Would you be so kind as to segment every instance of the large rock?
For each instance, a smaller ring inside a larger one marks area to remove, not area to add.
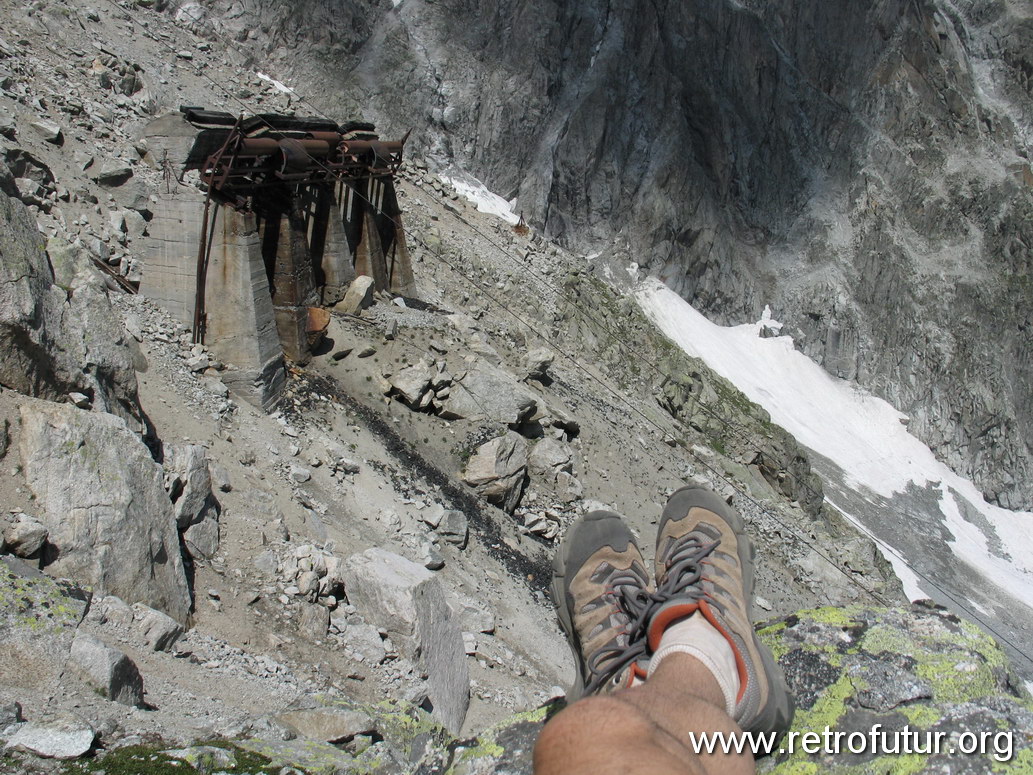
[[[106,698],[125,705],[134,706],[141,706],[144,698],[143,681],[139,671],[134,662],[122,652],[108,646],[98,638],[82,631],[78,631],[70,648],[70,664]]]
[[[557,476],[564,472],[569,474],[573,473],[573,466],[574,452],[570,445],[553,438],[546,437],[537,442],[531,449],[528,459],[528,465],[531,473],[540,476],[550,483],[555,481]]]
[[[369,715],[361,710],[332,707],[318,707],[308,709],[288,710],[276,716],[274,720],[305,738],[330,743],[344,743],[361,734],[368,734],[376,731],[375,724]]]
[[[218,551],[220,506],[213,493],[210,464],[206,449],[200,445],[182,444],[165,444],[164,485],[174,506],[176,521],[187,549],[195,559],[209,559]]]
[[[428,676],[427,687],[434,714],[454,734],[461,728],[469,703],[469,679],[460,627],[447,602],[443,585],[430,571],[400,556],[377,547],[348,558],[342,570],[348,599],[366,621],[387,632],[409,657],[420,659]]]
[[[102,163],[97,171],[91,174],[91,178],[103,186],[110,187],[116,187],[121,185],[127,181],[133,174],[132,167],[125,161],[118,159],[109,159]]]
[[[155,651],[171,651],[184,630],[180,623],[163,613],[140,603],[136,603],[132,608],[132,625],[137,633],[149,648]]]
[[[345,314],[354,315],[373,304],[374,278],[364,275],[358,275],[351,283],[343,299],[334,307],[335,311]]]
[[[67,583],[53,579],[18,559],[0,556],[0,675],[5,685],[36,695],[47,696],[58,690],[61,673],[67,660],[73,637],[86,612],[90,598],[89,593]]]
[[[212,484],[207,451],[203,446],[190,444],[164,444],[164,484],[174,505],[174,511],[178,527],[183,530],[203,518],[205,511],[218,505],[213,502]]]
[[[423,362],[403,368],[389,378],[389,383],[395,392],[408,404],[413,407],[417,406],[430,385],[433,374],[430,366],[426,363]]]
[[[27,752],[43,758],[74,759],[84,755],[92,748],[96,733],[90,724],[77,716],[68,714],[45,720],[28,722],[19,727],[6,743],[8,748]]]
[[[22,512],[17,518],[3,533],[3,544],[5,549],[18,557],[27,558],[34,556],[42,549],[48,534],[47,528],[36,519]]]
[[[905,609],[886,609],[855,606],[802,611],[761,630],[761,637],[770,644],[798,705],[793,730],[820,732],[826,727],[845,734],[869,735],[878,724],[889,733],[908,725],[917,732],[942,733],[947,740],[963,732],[988,735],[984,754],[955,758],[943,753],[917,757],[907,764],[907,773],[954,772],[963,762],[964,772],[995,773],[1002,764],[994,759],[1009,730],[1033,730],[1033,702],[1010,670],[1004,653],[994,641],[974,625],[926,601]],[[844,752],[836,756],[808,754],[798,748],[792,756],[780,756],[763,764],[761,769],[781,773],[812,771],[831,772],[901,772],[901,757],[874,752],[858,756]],[[1033,756],[1033,740],[1028,736],[1013,736],[1015,761]]]
[[[124,422],[112,415],[88,412],[66,405],[32,402],[22,406],[21,456],[26,478],[43,509],[40,519],[49,528],[48,551],[44,560],[51,573],[65,575],[92,586],[97,594],[114,594],[129,602],[141,602],[163,611],[182,623],[190,611],[190,596],[180,552],[175,516],[162,482],[162,472],[138,437],[128,430]]]
[[[1023,732],[1033,728],[1033,702],[1009,670],[1006,657],[998,645],[976,627],[939,608],[918,604],[909,609],[850,607],[801,611],[759,631],[782,667],[798,707],[791,731],[797,733],[795,752],[759,759],[757,772],[781,775],[804,773],[909,775],[959,772],[986,774],[1022,770],[1015,763],[1033,760],[1033,738]],[[546,721],[563,706],[557,701],[531,712],[519,713],[464,743],[468,751],[450,772],[457,775],[531,775],[533,747]],[[806,754],[801,748],[805,732],[822,737],[825,730],[871,740],[872,729],[885,732],[889,740],[907,724],[924,748],[925,733],[942,733],[944,741],[956,744],[961,734],[985,735],[985,751],[969,755],[921,754],[900,755],[870,750],[859,756],[848,752],[849,737],[842,738],[839,755]]]
[[[90,396],[94,408],[115,413],[130,422],[135,429],[142,428],[132,352],[123,326],[118,322],[101,285],[96,285],[87,273],[78,275],[70,288],[57,288],[47,256],[42,250],[39,233],[23,205],[0,194],[0,316],[0,384],[27,395],[57,400],[74,391]]]
[[[471,457],[462,473],[463,480],[489,501],[511,514],[519,503],[526,477],[528,452],[526,439],[511,431],[480,446]]]
[[[480,359],[465,375],[452,386],[448,398],[443,402],[440,415],[446,419],[457,419],[482,416],[506,425],[517,425],[533,415],[537,408],[537,398],[530,390],[506,371]]]

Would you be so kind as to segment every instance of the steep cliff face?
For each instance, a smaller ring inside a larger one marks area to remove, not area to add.
[[[756,318],[768,303],[805,351],[836,375],[857,379],[910,415],[913,430],[959,471],[974,478],[989,499],[1013,508],[1033,505],[1033,417],[1030,261],[1033,242],[1033,180],[1028,158],[1033,137],[1033,8],[1016,0],[814,0],[744,1],[522,0],[484,4],[463,0],[342,3],[317,0],[286,5],[272,0],[204,3],[208,28],[236,36],[328,110],[360,110],[393,131],[416,127],[416,141],[444,162],[457,161],[506,197],[519,196],[519,210],[545,232],[621,268],[635,261],[722,323]]]

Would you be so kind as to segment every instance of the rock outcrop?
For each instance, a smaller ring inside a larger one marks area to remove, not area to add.
[[[95,408],[115,413],[137,429],[142,428],[133,358],[124,328],[119,324],[100,284],[99,288],[84,265],[68,289],[56,286],[54,272],[40,244],[40,236],[24,206],[6,196],[0,196],[0,325],[0,384],[26,395],[54,400],[62,399],[70,392],[86,394]]]
[[[377,547],[348,558],[342,569],[349,601],[370,622],[389,633],[391,637],[403,645],[407,654],[422,661],[427,673],[427,695],[433,707],[433,715],[455,734],[461,728],[469,703],[469,676],[458,621],[448,605],[441,582],[433,573],[400,556]]]
[[[510,513],[518,506],[526,479],[528,458],[528,446],[526,440],[516,432],[510,431],[476,448],[462,473],[463,480],[489,501]]]
[[[43,508],[40,518],[49,531],[43,562],[49,572],[67,576],[92,586],[97,594],[114,594],[129,602],[143,602],[183,622],[190,610],[191,600],[183,565],[173,508],[162,484],[162,472],[142,442],[118,417],[45,402],[32,402],[22,407],[21,455],[27,481]]]

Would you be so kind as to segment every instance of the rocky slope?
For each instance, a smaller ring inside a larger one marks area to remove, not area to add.
[[[304,368],[292,368],[281,407],[270,416],[230,395],[223,380],[234,365],[221,363],[166,314],[119,283],[145,272],[150,194],[170,182],[146,162],[139,132],[147,118],[185,103],[219,106],[240,98],[257,110],[288,110],[291,96],[265,80],[236,48],[216,46],[193,16],[136,4],[37,3],[27,7],[4,1],[0,102],[2,114],[0,336],[0,496],[4,500],[0,638],[0,772],[152,771],[174,759],[229,772],[279,771],[286,764],[311,772],[524,772],[530,736],[571,676],[572,662],[545,595],[552,546],[571,519],[601,505],[624,512],[647,548],[666,493],[690,479],[707,482],[741,509],[759,546],[758,618],[782,618],[815,607],[903,603],[899,583],[872,544],[824,504],[804,450],[729,384],[674,348],[645,319],[632,300],[587,269],[585,259],[536,232],[522,234],[466,205],[418,158],[405,165],[399,184],[421,301],[381,298],[359,316],[334,316],[323,352]],[[935,696],[940,711],[963,698],[1017,720],[1023,703],[997,650],[970,632],[958,653],[987,675],[976,694]],[[843,637],[826,614],[811,631],[790,620],[779,627],[828,651]],[[856,621],[909,632],[912,613],[857,608]]]
[[[463,1],[346,4],[312,0],[287,7],[271,0],[169,3],[171,11],[214,39],[235,39],[244,51],[309,88],[326,111],[359,106],[391,129],[417,128],[416,139],[442,165],[459,162],[517,205],[535,227],[624,274],[630,264],[657,275],[720,322],[756,320],[766,303],[789,325],[803,350],[836,375],[857,380],[911,416],[913,430],[956,470],[976,481],[990,501],[1012,508],[1031,506],[1030,258],[1033,175],[1030,171],[1030,57],[1033,17],[1027,4],[1005,0],[893,0],[865,5],[842,1],[660,3],[528,0],[483,8]]]

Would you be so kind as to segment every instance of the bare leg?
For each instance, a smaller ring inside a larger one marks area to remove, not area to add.
[[[550,720],[542,731],[534,751],[534,775],[729,775],[751,775],[755,770],[751,753],[698,755],[688,745],[689,732],[735,734],[741,731],[725,711],[725,701],[717,681],[706,667],[692,656],[674,653],[665,658],[645,684],[604,696],[592,696],[575,703]]]

